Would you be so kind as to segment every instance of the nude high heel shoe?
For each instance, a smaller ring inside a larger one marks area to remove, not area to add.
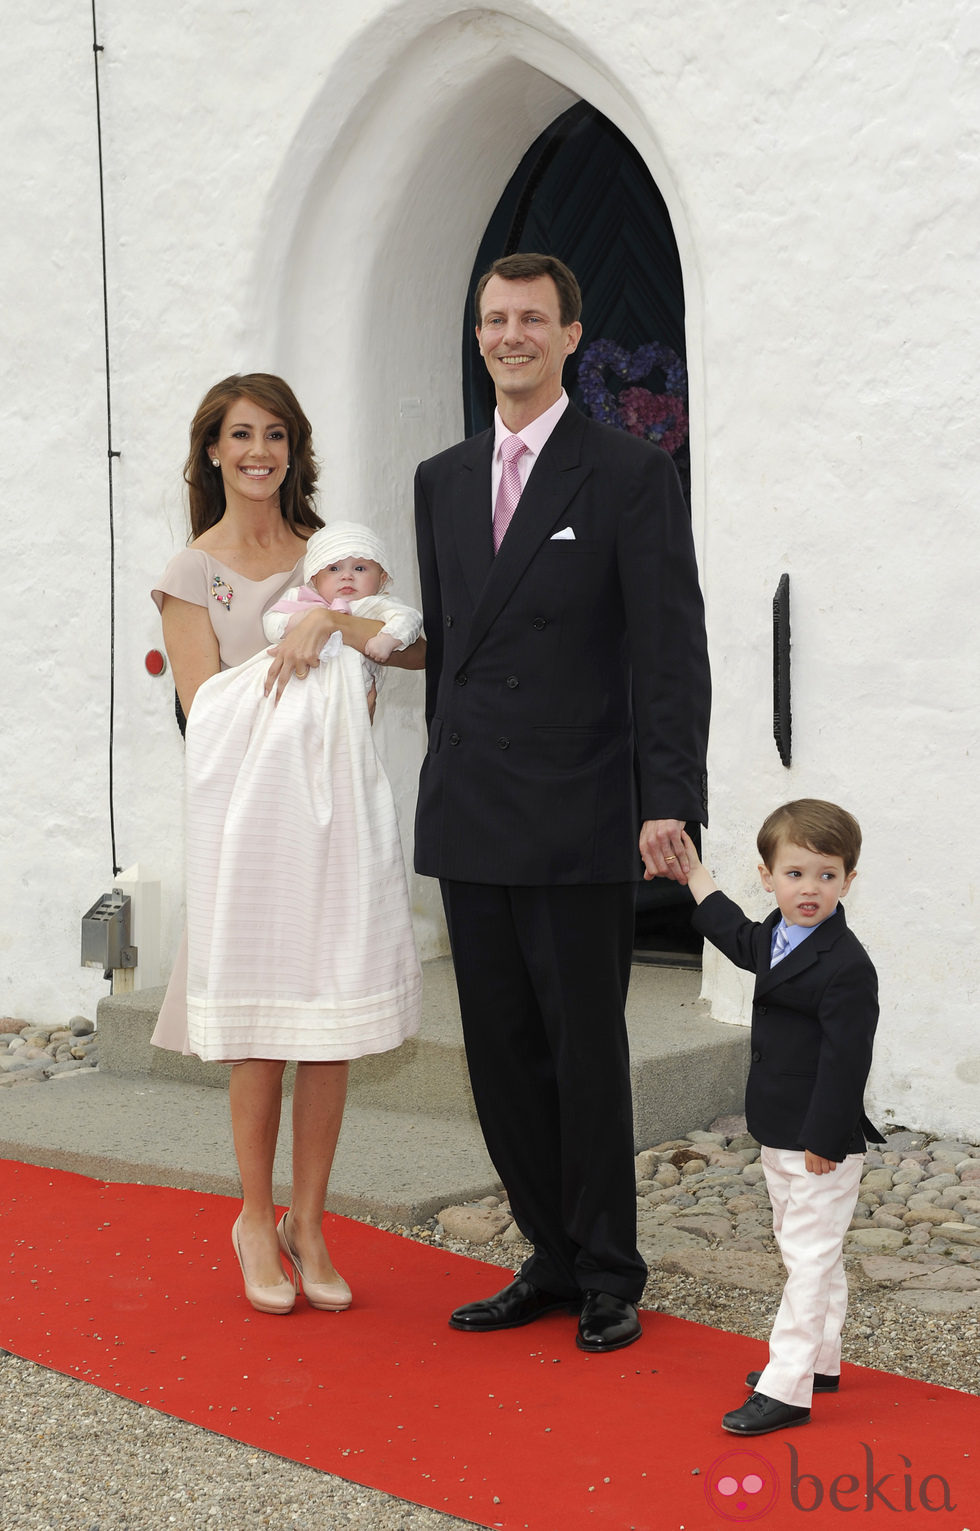
[[[257,1311],[275,1315],[285,1315],[292,1311],[295,1301],[295,1285],[284,1278],[279,1284],[262,1286],[251,1283],[246,1274],[242,1257],[239,1238],[239,1226],[241,1219],[240,1214],[232,1229],[232,1243],[242,1273],[246,1298]]]
[[[325,1283],[310,1282],[304,1275],[300,1259],[290,1245],[285,1230],[286,1217],[289,1213],[284,1213],[277,1226],[277,1233],[281,1250],[293,1269],[296,1285],[301,1279],[307,1300],[312,1307],[325,1311],[338,1312],[346,1310],[352,1303],[352,1292],[346,1281],[338,1273],[333,1281]]]

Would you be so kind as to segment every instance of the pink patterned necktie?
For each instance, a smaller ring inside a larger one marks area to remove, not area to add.
[[[519,458],[529,449],[518,435],[509,435],[501,443],[502,472],[493,514],[493,533],[494,551],[497,552],[513,516],[522,492],[522,485],[518,465]]]

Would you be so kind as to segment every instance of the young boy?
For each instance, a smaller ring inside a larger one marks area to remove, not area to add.
[[[757,836],[762,884],[779,906],[763,923],[752,922],[715,884],[686,835],[685,845],[691,868],[687,883],[697,904],[693,925],[735,964],[756,974],[751,1035],[751,1063],[746,1089],[746,1125],[760,1143],[774,1230],[788,1276],[770,1339],[768,1366],[745,1379],[754,1390],[744,1405],[723,1416],[724,1430],[749,1437],[809,1421],[811,1393],[837,1391],[847,1291],[841,1248],[857,1200],[867,1138],[884,1141],[865,1115],[863,1101],[878,1013],[876,972],[866,952],[847,926],[839,903],[853,882],[861,844],[861,830],[851,814],[828,802],[805,798],[780,807],[767,818]]]

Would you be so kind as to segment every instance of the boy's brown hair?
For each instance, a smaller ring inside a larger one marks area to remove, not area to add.
[[[800,799],[783,805],[772,812],[763,823],[757,838],[758,851],[766,867],[771,870],[780,842],[787,841],[824,855],[840,856],[847,876],[856,868],[863,838],[858,822],[848,811],[830,802],[814,799]]]

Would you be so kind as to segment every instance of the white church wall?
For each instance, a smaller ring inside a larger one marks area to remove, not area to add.
[[[147,586],[186,535],[180,476],[189,419],[205,387],[231,370],[281,370],[305,402],[323,465],[324,505],[374,518],[393,545],[401,593],[412,596],[411,475],[416,460],[460,435],[460,320],[470,262],[497,195],[539,129],[580,94],[607,113],[643,153],[674,217],[687,294],[696,534],[706,588],[716,692],[711,751],[712,825],[705,846],[720,879],[756,911],[754,829],[775,802],[809,793],[841,799],[862,819],[867,846],[847,910],[881,970],[883,1010],[870,1102],[881,1118],[976,1135],[980,1050],[975,1040],[976,641],[971,618],[976,565],[969,424],[973,410],[977,23],[964,0],[937,12],[924,0],[831,13],[796,0],[775,17],[753,3],[600,7],[573,0],[509,6],[510,16],[422,3],[133,6],[99,5],[106,166],[117,553],[116,835],[119,865],[139,861],[164,883],[164,950],[174,948],[180,921],[181,751],[171,715],[171,682],[146,675],[142,655],[161,641]],[[17,20],[3,128],[22,175],[0,237],[0,261],[15,283],[2,420],[34,470],[8,521],[8,727],[4,736],[3,1009],[44,1018],[93,1007],[106,983],[77,965],[79,916],[112,880],[106,809],[108,588],[101,293],[90,16],[62,0]],[[419,677],[394,676],[379,725],[409,847],[415,769],[422,750]],[[771,596],[784,569],[793,583],[794,766],[782,767],[771,738]],[[708,953],[704,984],[718,1016],[745,1019],[745,985]],[[432,886],[414,886],[422,947],[436,950],[442,934]]]
[[[64,7],[6,18],[3,129],[6,172],[5,214],[0,226],[5,374],[0,407],[0,435],[9,484],[4,497],[3,727],[0,731],[0,889],[0,1013],[59,1015],[92,1006],[106,985],[79,971],[80,918],[101,884],[107,851],[106,721],[109,605],[106,578],[106,452],[97,158],[92,101],[91,22],[82,9]]]

